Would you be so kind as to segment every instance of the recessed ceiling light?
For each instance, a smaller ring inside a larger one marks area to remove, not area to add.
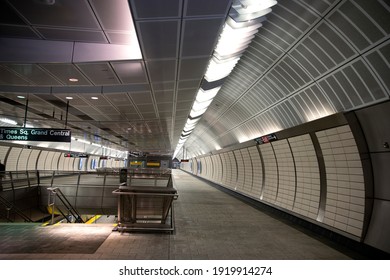
[[[99,98],[97,97],[91,97],[91,99],[96,100]]]
[[[72,82],[77,82],[80,81],[76,78],[69,78],[69,81]]]
[[[74,98],[72,97],[66,97],[66,99],[71,100]]]
[[[17,98],[21,99],[25,99],[25,96],[17,96]]]

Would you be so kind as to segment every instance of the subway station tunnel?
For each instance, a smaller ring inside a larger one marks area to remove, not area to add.
[[[87,244],[95,239],[92,247],[65,252],[33,249],[1,241],[2,258],[75,258],[253,258],[310,259],[387,258],[390,251],[390,179],[388,169],[390,162],[390,48],[389,44],[390,8],[388,1],[340,0],[281,0],[277,1],[225,0],[129,0],[104,1],[100,0],[5,0],[0,2],[0,136],[0,160],[5,166],[1,196],[32,216],[31,197],[39,196],[41,205],[46,204],[45,186],[77,186],[71,202],[84,214],[115,215],[116,196],[104,202],[105,196],[99,188],[109,186],[114,189],[120,184],[118,170],[177,168],[171,173],[178,192],[175,232],[171,235],[121,235],[111,232],[111,224],[68,225]],[[17,127],[39,134],[40,128],[71,131],[71,142],[37,141],[9,131]],[[11,240],[13,235],[45,234],[33,223],[9,223],[0,225],[3,240]],[[145,252],[134,246],[115,254],[115,243],[154,244],[159,252]],[[118,175],[111,182],[103,171]],[[197,248],[188,244],[197,238]]]

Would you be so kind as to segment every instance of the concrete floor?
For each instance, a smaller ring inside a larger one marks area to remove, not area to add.
[[[338,260],[349,259],[356,256],[347,251],[341,249],[307,231],[296,226],[292,226],[282,220],[273,217],[213,187],[207,183],[179,170],[173,170],[174,181],[180,197],[175,202],[175,219],[176,229],[173,234],[165,233],[134,233],[111,231],[115,226],[106,219],[106,223],[99,222],[91,225],[69,224],[61,224],[56,226],[44,227],[37,225],[15,224],[0,224],[0,259],[12,260],[17,259],[103,259],[172,260],[176,259],[187,260],[195,259],[200,260],[254,260],[258,259],[267,260],[312,260],[325,259]]]

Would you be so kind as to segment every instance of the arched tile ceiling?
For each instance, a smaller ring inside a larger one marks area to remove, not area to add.
[[[185,124],[232,0],[50,0],[5,0],[0,2],[0,117],[15,118],[20,124],[24,117],[25,100],[18,99],[16,95],[25,94],[29,100],[28,120],[42,126],[63,127],[65,118],[67,97],[74,97],[69,103],[68,125],[77,137],[93,141],[97,140],[120,148],[172,155]],[[388,1],[344,0],[279,0],[232,72],[185,144],[186,156],[193,156],[252,139],[258,136],[293,126],[337,112],[352,110],[388,99],[390,91],[390,48],[389,44],[390,12]],[[135,40],[139,41],[142,58],[135,59],[136,50],[126,52]],[[79,78],[77,84],[69,83],[69,77]]]
[[[314,1],[280,0],[267,19],[225,83],[194,131],[185,144],[186,156],[195,156],[297,125],[338,112],[347,111],[362,107],[388,99],[390,92],[390,46],[389,42],[390,22],[390,6],[384,1],[349,0],[345,1]]]

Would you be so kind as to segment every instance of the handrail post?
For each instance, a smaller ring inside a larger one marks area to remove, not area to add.
[[[48,206],[52,208],[51,212],[51,224],[55,223],[54,222],[55,203],[57,193],[56,192],[56,188],[47,188],[48,192],[49,190],[48,201]]]

